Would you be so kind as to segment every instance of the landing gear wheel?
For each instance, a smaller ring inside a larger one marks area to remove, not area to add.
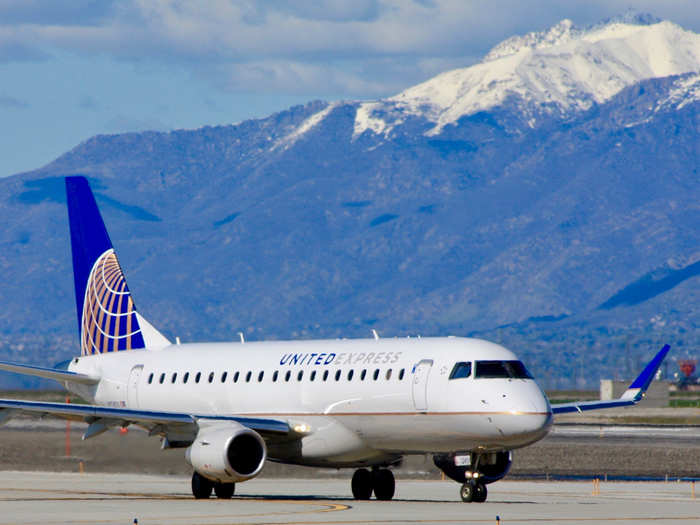
[[[194,495],[195,499],[205,499],[209,498],[212,492],[213,486],[213,482],[206,478],[202,476],[197,472],[195,471],[192,476],[191,486],[193,495]]]
[[[487,497],[487,489],[485,484],[477,483],[474,488],[474,494],[473,501],[481,503],[486,501]]]
[[[393,473],[387,469],[380,469],[372,471],[372,480],[375,496],[377,500],[387,501],[393,498],[395,491],[395,479]]]
[[[373,487],[372,480],[373,482],[372,475],[367,469],[358,469],[353,475],[351,483],[352,492],[355,499],[362,500],[369,500],[372,494]]]
[[[474,501],[475,493],[475,484],[467,482],[463,484],[460,490],[460,495],[463,502],[469,503]]]
[[[218,499],[231,499],[234,494],[235,490],[235,483],[216,483],[214,486],[214,491]]]

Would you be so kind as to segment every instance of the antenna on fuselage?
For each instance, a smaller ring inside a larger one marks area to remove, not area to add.
[[[245,343],[244,335],[242,331],[241,333],[239,330],[238,334],[240,338],[240,342],[243,343]]]
[[[180,345],[181,343],[180,337],[178,336],[176,336],[175,339],[177,345]]]
[[[375,340],[379,340],[380,337],[379,336],[378,331],[377,333],[376,329],[371,329],[373,335]]]

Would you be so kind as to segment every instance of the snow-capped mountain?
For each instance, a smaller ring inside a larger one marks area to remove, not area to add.
[[[363,103],[358,109],[354,131],[355,136],[368,130],[378,134],[387,134],[410,115],[425,117],[434,125],[426,133],[437,136],[445,126],[456,123],[460,118],[491,109],[513,100],[530,126],[535,126],[542,113],[564,115],[589,109],[592,104],[605,102],[624,88],[644,80],[700,71],[700,35],[667,21],[653,21],[643,20],[616,20],[587,29],[577,29],[570,20],[564,20],[548,30],[510,38],[494,47],[481,62],[470,67],[446,72],[383,101]]]
[[[601,376],[613,376],[629,343],[635,355],[649,355],[660,343],[670,343],[678,353],[700,349],[697,313],[700,308],[700,182],[699,171],[700,36],[668,22],[621,19],[582,30],[565,21],[547,31],[511,38],[495,47],[478,65],[446,73],[388,99],[372,102],[313,102],[266,117],[229,126],[93,137],[41,169],[0,180],[0,359],[45,364],[71,358],[77,339],[63,175],[81,173],[89,176],[140,311],[168,335],[190,340],[232,340],[242,330],[248,339],[368,336],[371,327],[385,335],[475,335],[502,342],[517,351],[548,387],[547,375],[577,374],[578,386],[593,387]],[[586,362],[586,367],[563,367],[563,363]]]

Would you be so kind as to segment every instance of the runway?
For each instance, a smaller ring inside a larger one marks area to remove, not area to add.
[[[693,499],[691,483],[599,483],[599,494],[594,494],[593,482],[557,482],[503,481],[489,486],[489,500],[485,503],[462,503],[458,495],[458,484],[448,481],[398,481],[396,497],[390,502],[351,500],[348,480],[258,479],[237,485],[237,495],[231,500],[194,500],[189,492],[189,479],[178,476],[154,476],[119,474],[78,474],[0,471],[0,524],[61,524],[65,523],[132,524],[136,518],[139,524],[312,524],[412,523],[417,524],[488,523],[515,524],[550,523],[563,524],[628,523],[678,524],[699,522],[700,499]]]

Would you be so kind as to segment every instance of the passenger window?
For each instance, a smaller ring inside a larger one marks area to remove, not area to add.
[[[303,377],[303,370],[302,370],[298,372],[297,379],[299,381],[301,381]]]
[[[233,378],[233,382],[236,383],[238,382],[239,376],[240,375],[239,371],[236,371]]]
[[[212,383],[215,375],[214,372],[210,372],[208,379],[208,382],[211,383]]]
[[[246,379],[244,380],[249,383],[252,376],[252,372],[250,371],[248,371],[246,375]]]
[[[405,369],[401,369],[399,373],[398,379],[401,380],[403,380],[405,372]]]
[[[173,373],[172,375],[171,382],[172,383],[174,384],[176,381],[177,377],[177,373]]]
[[[186,384],[188,382],[189,376],[189,372],[186,372],[183,377],[183,384]]]
[[[348,373],[347,378],[348,381],[351,381],[354,375],[354,370],[351,369]]]
[[[386,378],[386,380],[390,380],[390,379],[392,375],[392,369],[388,369],[385,376]]]
[[[379,369],[375,369],[374,373],[373,374],[373,379],[376,381],[378,379],[379,373]]]
[[[290,379],[291,375],[291,371],[287,371],[285,375],[285,380],[287,383]]]
[[[165,373],[163,373],[160,375],[159,382],[161,385],[164,381],[165,377]]]
[[[152,384],[153,378],[154,378],[154,374],[152,373],[151,372],[148,378],[148,384]]]
[[[363,382],[365,379],[367,370],[365,369],[364,369],[361,371],[360,378]]]
[[[335,380],[338,381],[339,381],[341,375],[341,371],[339,368],[336,372],[335,376]]]
[[[264,371],[261,371],[258,376],[258,382],[262,382],[264,377]]]
[[[326,381],[328,377],[329,373],[328,369],[327,371],[326,369],[323,374],[323,381]]]
[[[276,369],[273,374],[272,381],[275,382],[277,381],[278,377],[278,372]]]
[[[200,382],[201,376],[201,372],[197,372],[196,376],[195,377],[195,382],[198,383]]]
[[[317,371],[313,370],[310,375],[310,381],[314,381],[316,376],[316,372]]]
[[[224,383],[226,381],[227,377],[227,372],[223,372],[221,378],[221,383]]]
[[[457,362],[454,366],[450,374],[449,379],[450,380],[462,378],[467,378],[471,376],[472,362]]]

